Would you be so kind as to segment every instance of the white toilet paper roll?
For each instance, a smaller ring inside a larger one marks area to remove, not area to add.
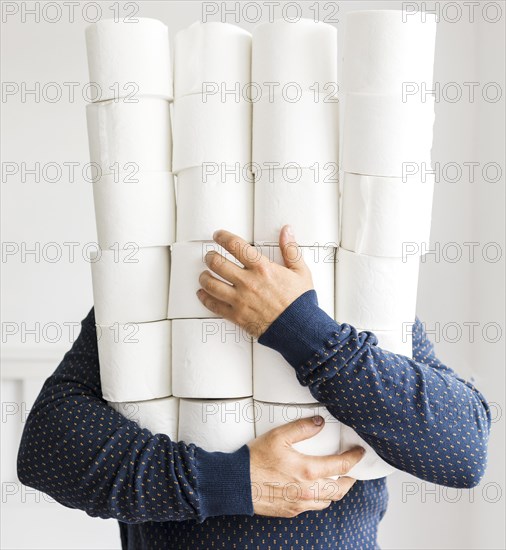
[[[127,243],[135,243],[138,247],[161,246],[167,246],[175,241],[176,214],[175,209],[175,191],[173,175],[168,172],[145,172],[124,178],[120,176],[108,175],[93,183],[93,189],[98,240],[100,248],[110,248],[116,244],[122,247]]]
[[[275,243],[279,241],[279,236],[282,226],[288,223],[293,227],[298,243],[303,246],[322,246],[332,243],[336,246],[339,241],[339,224],[338,220],[339,200],[339,186],[336,173],[334,178],[318,177],[312,169],[275,169],[262,172],[262,176],[255,182],[255,203],[254,238],[256,243]],[[317,211],[319,215],[307,215]]]
[[[170,260],[168,247],[128,248],[117,250],[103,250],[92,256],[91,263],[95,316],[96,324],[111,325],[115,323],[138,323],[166,319],[169,284],[169,274]]]
[[[318,415],[322,416],[325,420],[325,424],[322,430],[316,435],[306,440],[295,443],[293,447],[298,451],[305,454],[318,456],[338,453],[340,445],[340,431],[341,423],[334,417],[329,412],[323,405],[319,404],[314,405],[300,404],[287,404],[269,403],[255,400],[255,428],[257,437],[275,428],[302,418],[309,418]]]
[[[296,22],[279,19],[275,21],[258,25],[253,31],[252,68],[252,81],[261,86],[265,83],[278,83],[282,86],[288,83],[297,83],[303,90],[316,89],[321,92],[327,92],[334,94],[337,88],[337,29],[332,25],[308,19],[301,19]]]
[[[329,316],[334,317],[334,277],[336,258],[335,259],[336,248],[332,246],[326,247],[299,247],[303,259],[311,272],[314,288],[317,294],[319,307],[325,311]],[[279,246],[257,246],[261,253],[269,259],[269,261],[284,265],[284,263]],[[293,249],[290,256],[296,258],[295,252]]]
[[[376,335],[378,342],[378,347],[396,354],[405,356],[412,359],[412,336],[410,332],[404,331],[401,329],[385,331],[386,330],[370,330]],[[356,330],[360,332],[368,330],[366,329],[357,328]]]
[[[340,248],[337,255],[336,278],[336,318],[338,322],[347,323],[355,327],[366,327],[370,330],[400,330],[402,323],[411,322],[415,320],[419,261],[419,257],[409,257],[406,262],[399,258],[386,258],[362,255]]]
[[[105,19],[86,28],[86,41],[90,82],[97,85],[98,101],[122,97],[132,98],[149,95],[158,96],[168,99],[172,97],[172,80],[168,28],[160,21],[148,18],[138,18],[136,22],[118,21],[114,19]]]
[[[316,167],[320,170],[327,170],[338,165],[339,133],[339,105],[337,100],[328,101],[323,94],[315,94],[311,92],[304,92],[298,95],[289,95],[276,94],[271,98],[265,98],[253,104],[253,163],[263,169],[273,163],[279,163],[274,167],[281,168],[290,165],[303,168]]]
[[[309,388],[301,385],[296,377],[295,371],[291,365],[285,360],[281,354],[272,349],[260,344],[256,340],[253,344],[253,382],[254,386],[253,393],[255,400],[280,403],[297,403],[301,404],[316,403],[316,399],[310,393]]]
[[[143,323],[116,324],[112,326],[97,326],[97,334],[102,394],[105,400],[114,402],[141,401],[171,396],[172,392],[171,377],[171,321],[165,321]]]
[[[179,424],[179,439],[187,444],[192,443],[208,451],[234,452],[255,438],[254,409],[252,398],[246,398],[237,400],[196,400],[180,399]]]
[[[161,98],[144,97],[133,103],[110,101],[89,104],[86,109],[90,155],[91,162],[96,163],[99,175],[114,174],[124,170],[134,174],[146,171],[157,171],[166,172],[171,171],[172,144],[170,123],[169,102]]]
[[[402,93],[403,84],[407,83],[417,86],[417,92],[423,84],[428,91],[433,88],[433,71],[436,31],[436,14],[408,14],[401,10],[363,10],[346,14],[344,49],[343,79],[344,87],[347,92],[381,93]]]
[[[244,166],[250,163],[251,149],[251,102],[241,99],[237,102],[235,97],[228,95],[224,98],[218,93],[213,95],[194,94],[177,98],[174,103],[174,172],[177,173],[183,169],[209,163],[223,164],[233,166]]]
[[[359,480],[366,480],[382,478],[397,471],[394,467],[389,464],[379,457],[372,447],[365,442],[354,430],[345,424],[341,424],[340,447],[340,453],[344,452],[356,446],[361,446],[367,451],[362,458],[346,475]]]
[[[236,173],[225,172],[218,169],[216,174],[206,175],[201,167],[194,167],[180,171],[177,176],[177,241],[210,240],[215,230],[223,227],[249,241],[253,241],[253,179],[242,177],[243,171]]]
[[[342,167],[345,172],[381,176],[402,176],[405,163],[413,163],[430,165],[434,116],[434,102],[432,98],[423,103],[417,98],[412,98],[404,102],[395,95],[381,95],[349,93],[346,98],[343,133]]]
[[[206,92],[218,89],[233,90],[238,86],[241,91],[249,84],[251,77],[251,34],[238,26],[219,22],[195,23],[175,34],[175,94],[177,98],[186,95]]]
[[[223,319],[178,319],[173,321],[172,374],[173,392],[177,397],[196,398],[235,398],[251,396],[253,392],[252,383],[252,338],[237,325]]]
[[[168,319],[209,318],[219,317],[204,306],[195,294],[201,286],[199,282],[199,276],[203,271],[210,270],[204,262],[205,255],[210,251],[215,251],[239,266],[244,267],[235,257],[213,241],[199,242],[175,243],[171,248],[171,265]],[[214,273],[215,278],[224,279]]]
[[[345,173],[342,203],[342,227],[341,246],[347,250],[368,255],[379,256],[401,257],[408,253],[420,254],[428,249],[429,243],[433,192],[434,188],[433,178],[424,182],[414,180],[402,181],[402,178],[390,178],[360,175]]]
[[[15,482],[18,480],[17,471],[17,451],[19,448],[23,426],[22,421],[24,412],[22,390],[22,384],[21,380],[3,379],[0,387],[2,414],[2,427],[0,431],[1,437],[1,478],[2,482]]]
[[[165,434],[173,441],[178,442],[178,428],[179,400],[175,397],[169,397],[165,398],[145,401],[116,403],[117,402],[107,402],[111,407],[130,420],[135,421],[141,428],[150,430],[154,434]]]

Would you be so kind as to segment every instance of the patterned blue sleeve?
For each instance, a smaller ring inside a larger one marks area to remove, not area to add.
[[[249,448],[245,445],[234,453],[208,452],[194,445],[175,442],[164,434],[153,434],[109,407],[101,396],[100,378],[94,314],[92,309],[82,324],[81,333],[54,373],[45,383],[27,419],[18,455],[18,476],[22,483],[46,493],[65,506],[84,510],[91,516],[116,519],[128,523],[176,521],[194,519],[201,523],[209,516],[244,514],[253,515],[249,461]]]
[[[337,323],[318,307],[315,290],[310,290],[293,302],[269,327],[259,338],[259,342],[280,352],[294,368],[299,382],[308,387],[315,398],[327,407],[334,417],[353,428],[383,459],[397,468],[428,481],[451,487],[468,488],[476,486],[483,476],[487,460],[487,450],[491,419],[488,405],[482,394],[470,383],[458,377],[453,371],[438,360],[419,320],[413,325],[413,359],[386,351],[377,346],[377,337],[371,332],[359,332],[351,325]]]

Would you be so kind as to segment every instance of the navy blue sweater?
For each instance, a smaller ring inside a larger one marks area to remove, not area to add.
[[[27,419],[18,456],[18,474],[22,483],[47,493],[65,506],[84,510],[88,515],[119,520],[123,549],[221,548],[258,549],[280,548],[347,549],[376,549],[377,527],[387,508],[386,480],[357,481],[345,498],[322,511],[305,512],[294,518],[272,518],[253,514],[249,467],[249,450],[246,445],[234,453],[207,452],[195,446],[172,441],[164,434],[151,434],[109,407],[101,396],[94,313],[92,309],[83,321],[81,333],[52,376],[46,382]],[[479,391],[438,360],[419,320],[413,326],[413,360],[378,348],[375,334],[357,331],[348,324],[338,324],[318,307],[316,293],[309,290],[288,307],[258,340],[281,353],[294,368],[298,379],[339,420],[355,429],[385,461],[424,480],[451,487],[470,488],[478,484],[485,470],[490,418],[488,405]]]

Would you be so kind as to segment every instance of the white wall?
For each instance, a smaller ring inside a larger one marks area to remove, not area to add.
[[[3,335],[6,354],[16,360],[6,362],[9,373],[23,363],[23,356],[44,353],[56,358],[69,347],[73,336],[67,323],[79,322],[92,305],[89,265],[81,256],[85,244],[96,240],[91,186],[78,175],[74,183],[63,177],[59,183],[35,183],[30,175],[24,184],[19,176],[2,178],[2,236],[4,243],[25,243],[31,249],[35,243],[58,243],[64,258],[55,263],[18,255],[3,257],[2,298]],[[32,15],[23,23],[20,15],[8,16],[1,33],[3,81],[34,86],[34,82],[59,82],[77,82],[78,98],[72,103],[65,97],[57,103],[35,102],[32,95],[23,103],[19,95],[2,102],[2,161],[27,164],[78,161],[78,173],[88,160],[84,101],[80,95],[87,78],[84,29],[87,24],[77,9],[75,23],[63,16],[59,23],[35,22]],[[422,265],[418,309],[428,328],[454,322],[464,329],[467,322],[499,323],[504,331],[504,262],[490,263],[480,257],[484,243],[499,242],[504,252],[504,178],[493,184],[479,178],[473,184],[464,177],[456,183],[442,182],[436,186],[432,239],[443,247],[450,242],[458,242],[465,256],[455,264],[432,256]],[[504,497],[494,503],[496,487],[504,492],[504,417],[494,423],[489,468],[484,483],[473,491],[446,491],[398,473],[390,479],[390,507],[381,529],[380,541],[383,548],[505,548],[503,523]],[[93,520],[76,511],[67,510],[54,503],[34,502],[37,497],[18,492],[11,496],[12,486],[3,485],[2,548],[115,548],[119,547],[117,525],[112,521]],[[504,169],[504,98],[497,104],[463,99],[455,103],[438,102],[433,158],[442,162],[499,162]],[[487,23],[479,13],[471,24],[465,16],[458,22],[441,21],[438,34],[436,68],[437,82],[499,82],[504,91],[504,14],[500,23]],[[474,343],[465,335],[457,342],[448,341],[454,335],[447,324],[449,333],[436,346],[439,357],[465,377],[473,376],[496,410],[504,411],[504,337],[497,343],[487,343],[479,332]],[[169,26],[171,35],[201,17],[200,2],[142,2],[139,15],[159,18]],[[400,8],[400,2],[358,2],[339,2],[339,21],[346,10]],[[41,342],[28,335],[24,343],[20,332],[23,321],[29,329],[40,323]],[[465,253],[464,242],[478,242],[477,259],[471,263]],[[64,243],[77,242],[75,261],[71,261]],[[112,2],[102,2],[103,14],[110,17]],[[55,333],[53,322],[62,327],[60,337]],[[254,25],[243,20],[238,23],[250,30]],[[16,335],[5,335],[6,330],[19,330]],[[309,3],[304,4],[305,13],[310,16]],[[58,534],[48,527],[59,524]]]

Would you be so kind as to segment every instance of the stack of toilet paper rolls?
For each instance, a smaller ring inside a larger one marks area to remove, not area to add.
[[[338,186],[339,108],[337,89],[337,29],[329,24],[302,19],[296,23],[281,20],[258,25],[253,32],[252,83],[254,92],[253,109],[253,167],[255,174],[255,204],[254,237],[256,244],[277,244],[281,227],[289,221],[293,228],[299,244],[303,246],[323,246],[338,243]]]
[[[259,86],[266,82],[278,84],[267,97],[253,103],[253,168],[255,172],[255,199],[254,240],[265,255],[282,264],[279,248],[270,246],[277,241],[281,227],[288,222],[292,225],[304,259],[311,271],[320,306],[333,318],[335,314],[335,283],[334,270],[339,234],[338,141],[339,115],[337,99],[337,40],[335,27],[311,21],[301,21],[296,24],[278,21],[258,26],[253,32],[253,52],[252,81]],[[287,422],[319,414],[325,418],[325,426],[318,436],[295,445],[296,449],[307,454],[320,455],[343,452],[357,445],[364,447],[367,452],[359,465],[350,471],[349,475],[358,479],[374,479],[391,473],[395,470],[380,460],[374,450],[351,429],[332,416],[327,409],[317,402],[307,388],[300,385],[291,366],[279,354],[254,342],[253,369],[256,432],[257,436]]]
[[[428,239],[432,184],[402,177],[397,162],[430,159],[431,107],[398,105],[398,83],[407,78],[420,80],[432,71],[433,42],[416,24],[416,36],[397,24],[402,12],[366,12],[349,15],[345,57],[353,66],[344,68],[346,85],[343,156],[344,171],[341,236],[339,230],[337,40],[335,27],[312,21],[266,23],[250,33],[223,23],[196,23],[176,35],[173,122],[174,147],[172,160],[168,104],[172,98],[167,33],[162,23],[140,19],[136,31],[105,21],[88,29],[87,38],[91,80],[112,91],[132,80],[138,85],[139,101],[135,107],[107,98],[87,108],[91,157],[108,176],[109,186],[94,184],[99,243],[106,249],[92,267],[103,396],[115,408],[152,431],[214,451],[232,451],[270,429],[295,419],[320,414],[327,420],[321,434],[295,446],[301,452],[320,455],[341,452],[360,444],[368,453],[349,474],[359,479],[379,478],[394,471],[352,429],[337,421],[298,381],[294,370],[279,354],[251,340],[245,331],[209,311],[196,296],[206,253],[212,249],[242,267],[234,256],[211,240],[213,232],[221,226],[243,237],[272,262],[283,263],[278,243],[280,227],[290,222],[312,275],[320,307],[337,320],[377,334],[383,348],[410,355],[412,344],[402,341],[399,330],[403,321],[414,319],[418,262],[402,262],[399,250],[406,241],[420,244]],[[140,187],[112,185],[111,176],[131,170],[131,164],[138,167]],[[173,196],[172,172],[177,180]]]
[[[103,396],[114,408],[139,423],[142,427],[177,438],[178,399],[172,397],[171,358],[171,323],[167,318],[170,259],[170,246],[175,240],[175,194],[172,170],[172,146],[170,106],[173,96],[168,29],[162,22],[151,19],[140,19],[136,22],[102,21],[87,28],[86,33],[90,86],[96,89],[96,101],[88,105],[86,110],[91,163],[94,169],[93,188],[99,248],[91,262],[101,381]]]
[[[408,95],[408,90],[432,89],[436,24],[435,17],[427,14],[408,15],[400,11],[374,11],[349,12],[346,19],[344,47],[344,116],[342,166],[344,173],[342,195],[341,241],[336,270],[336,321],[354,326],[359,331],[369,330],[378,337],[379,347],[411,358],[412,354],[411,326],[415,319],[419,261],[419,255],[428,246],[434,181],[425,172],[430,166],[434,112],[433,98],[424,94]],[[393,468],[371,454],[371,461],[359,463],[352,473],[360,475],[364,469],[388,474]],[[349,443],[356,443],[358,435],[347,426],[341,426]]]
[[[281,228],[287,223],[292,226],[304,260],[311,270],[320,307],[334,317],[334,285],[335,255],[339,240],[338,208],[339,200],[338,165],[339,139],[339,107],[337,91],[337,30],[329,24],[305,20],[294,23],[280,20],[257,26],[253,32],[252,79],[256,95],[253,105],[253,168],[255,175],[255,198],[254,241],[259,250],[272,262],[284,264],[278,242]],[[338,452],[340,439],[340,423],[323,407],[317,403],[308,388],[300,385],[293,369],[280,354],[254,341],[253,347],[253,373],[257,436],[284,423],[321,413],[327,421],[320,435],[294,446],[302,452],[319,455]]]
[[[342,167],[344,172],[342,196],[341,245],[338,256],[336,283],[336,319],[364,330],[371,330],[390,344],[391,351],[411,356],[411,341],[402,337],[403,326],[414,322],[420,253],[428,247],[434,182],[427,170],[430,166],[434,115],[434,98],[426,94],[408,95],[406,89],[432,89],[436,25],[435,15],[422,13],[406,15],[403,11],[373,11],[354,12],[347,14],[344,47],[344,118]]]
[[[172,393],[180,399],[178,439],[214,451],[234,451],[255,437],[253,412],[252,341],[248,334],[232,323],[216,316],[201,303],[195,293],[200,288],[199,275],[206,269],[205,254],[214,250],[242,267],[234,256],[212,241],[214,230],[223,227],[251,241],[253,233],[253,178],[251,172],[251,104],[247,95],[251,77],[251,34],[236,26],[219,23],[197,23],[175,34],[174,171],[176,175],[177,241],[172,247],[172,257],[168,317],[172,323]]]
[[[251,157],[251,103],[248,97],[248,89],[251,77],[251,34],[237,26],[219,23],[196,23],[177,33],[175,39],[174,165],[174,171],[177,175],[177,242],[210,240],[216,228],[224,227],[248,240],[252,240],[253,214],[253,181],[250,169]]]

